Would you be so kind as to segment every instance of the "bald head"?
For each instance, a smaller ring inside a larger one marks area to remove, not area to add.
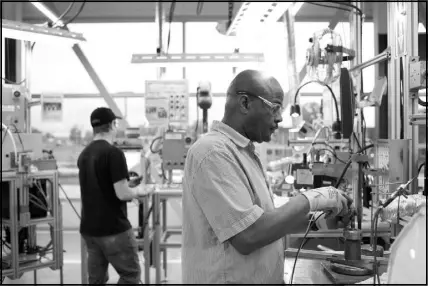
[[[272,111],[283,105],[284,93],[278,81],[273,77],[263,72],[255,70],[244,70],[235,77],[231,83],[227,91],[227,99],[225,109],[225,115],[223,121],[233,125],[234,129],[238,131],[251,140],[256,142],[269,141],[272,130],[278,127],[278,123],[283,120],[280,113]]]
[[[255,70],[244,70],[237,75],[234,79],[229,86],[227,93],[228,96],[233,96],[239,91],[245,91],[262,96],[262,97],[266,96],[273,95],[278,92],[283,94],[282,88],[277,80],[273,77],[263,72]]]

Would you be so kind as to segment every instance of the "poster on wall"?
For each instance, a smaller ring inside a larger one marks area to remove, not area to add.
[[[42,93],[41,96],[41,103],[42,121],[62,121],[63,117],[63,96],[62,94],[50,93]]]
[[[155,81],[146,81],[145,106],[145,114],[150,126],[153,127],[164,127],[176,123],[183,125],[188,125],[188,97],[189,99],[188,90],[188,84],[186,80],[169,81],[163,80],[157,80]]]

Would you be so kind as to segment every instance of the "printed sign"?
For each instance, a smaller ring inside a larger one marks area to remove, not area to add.
[[[162,80],[158,81],[146,81],[145,109],[146,117],[150,125],[154,127],[159,127],[166,126],[171,123],[175,123],[188,124],[188,86],[187,81],[183,80],[177,81],[165,81]]]
[[[62,121],[63,117],[63,94],[45,93],[41,95],[41,103],[42,121]]]

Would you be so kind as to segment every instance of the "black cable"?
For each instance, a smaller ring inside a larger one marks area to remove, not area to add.
[[[323,214],[322,212],[315,220],[312,220],[313,216],[311,219],[309,223],[306,231],[304,235],[301,243],[297,251],[293,267],[289,284],[291,284],[292,286],[295,269],[297,262],[298,256],[301,250],[306,242],[307,236],[312,226]]]
[[[351,157],[347,162],[340,176],[335,185],[335,188],[338,188],[340,184],[352,162],[352,155]],[[370,148],[374,147],[374,144],[370,144],[360,149],[356,154],[361,153]]]
[[[66,16],[70,12],[73,7],[75,3],[74,2],[76,1],[73,1],[73,2],[69,4],[69,5],[63,13],[58,17],[57,22],[56,20],[53,24],[52,22],[52,26],[54,26]]]
[[[418,104],[424,107],[427,107],[428,106],[427,102],[422,100],[423,99],[418,98]]]
[[[307,3],[318,6],[328,8],[336,9],[345,11],[349,12],[353,12],[349,9],[348,9],[337,6],[322,4],[321,4],[318,2],[305,2]],[[331,3],[330,1],[329,3]]]
[[[23,81],[17,82],[13,81],[2,77],[0,78],[6,82],[6,83],[11,84],[20,85],[26,81],[26,79],[21,80]]]
[[[197,117],[195,129],[195,139],[197,138],[199,123],[199,107],[198,103],[199,97],[199,87],[197,88],[196,97],[196,113]]]
[[[15,128],[15,132],[18,136],[18,138],[22,147],[23,151],[25,151],[25,149],[20,133],[15,124],[10,124]]]
[[[86,4],[86,0],[84,1],[83,1],[79,9],[75,15],[68,20],[64,22],[64,27],[65,27],[69,24],[71,23],[79,16],[83,9]]]
[[[4,142],[8,133],[6,132],[9,130],[9,126],[8,125],[5,131],[5,135],[4,133],[2,140],[2,146]]]
[[[359,16],[362,16],[364,15],[363,11],[356,6],[352,4],[344,2],[334,2],[332,3],[337,3],[337,4],[346,6],[354,9],[358,11],[357,12],[361,15]]]
[[[65,196],[69,203],[72,208],[79,219],[81,220],[81,216],[79,214],[73,204],[69,198],[67,194],[61,185],[61,184],[58,183],[59,186]]]
[[[335,95],[333,91],[330,86],[320,81],[312,80],[314,81],[309,81],[300,86],[297,90],[294,97],[294,105],[296,105],[297,96],[298,96],[300,89],[307,85],[311,83],[317,83],[328,88],[330,92],[335,103],[336,114],[337,116],[337,120],[338,122],[340,118],[337,100]]]
[[[153,148],[154,143],[158,140],[162,139],[163,137],[161,136],[157,136],[159,137],[154,138],[151,143],[150,148],[150,150],[153,154],[160,153],[161,149],[160,147],[159,150],[154,151]]]
[[[171,2],[171,4],[169,14],[169,20],[168,18],[169,24],[168,38],[167,45],[167,49],[166,54],[168,54],[170,45],[171,35],[172,24],[175,8],[176,2],[175,0]]]
[[[204,3],[204,1],[198,1],[197,8],[196,12],[198,16],[201,15],[203,9]]]
[[[423,166],[424,168],[425,164],[426,163],[422,163],[418,168],[418,171],[417,176],[419,176],[419,174]]]
[[[321,148],[323,149],[318,149],[317,155],[319,155],[319,152],[322,151],[326,151],[330,152],[334,157],[336,162],[337,161],[338,161],[344,164],[346,164],[346,162],[342,160],[338,157],[336,152],[335,152],[333,148],[333,150],[325,148]]]

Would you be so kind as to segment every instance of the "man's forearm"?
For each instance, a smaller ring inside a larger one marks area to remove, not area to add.
[[[308,225],[308,216],[310,209],[308,200],[303,196],[298,196],[293,198],[287,203],[271,212],[266,212],[252,225],[247,229],[246,229],[242,235],[245,235],[247,243],[246,247],[249,253],[257,249],[259,249],[276,241],[277,240],[282,238],[288,234],[297,233],[304,231],[303,228]]]

